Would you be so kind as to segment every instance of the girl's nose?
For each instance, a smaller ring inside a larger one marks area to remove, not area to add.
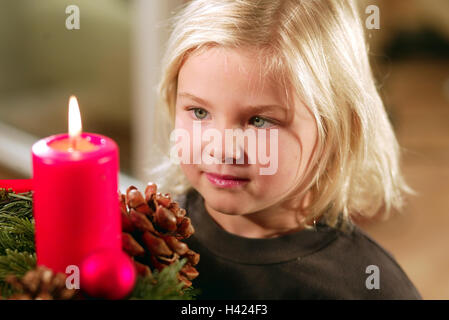
[[[232,145],[228,145],[230,144],[225,141],[223,143],[223,155],[222,159],[223,163],[230,164],[244,164],[244,148],[235,137],[234,135],[233,137],[233,141]]]
[[[210,156],[216,159],[218,163],[225,164],[245,164],[245,151],[241,139],[238,139],[232,128],[224,128],[220,129],[216,128],[220,134],[220,139],[214,139],[214,146],[210,150]],[[226,138],[226,133],[228,133],[228,138]]]

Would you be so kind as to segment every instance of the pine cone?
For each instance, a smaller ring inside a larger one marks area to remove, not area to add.
[[[11,285],[15,291],[20,292],[9,297],[9,300],[69,300],[77,297],[79,290],[69,289],[66,286],[66,275],[63,273],[55,273],[50,269],[44,266],[38,266],[38,267],[27,272],[22,278],[12,275],[6,277],[5,281]]]
[[[187,258],[187,262],[183,267],[178,275],[179,280],[184,282],[187,288],[192,285],[191,281],[198,276],[198,272],[195,268],[199,261],[199,254],[189,249],[187,245],[181,241],[193,235],[194,231],[190,218],[186,217],[186,211],[179,207],[178,203],[172,200],[169,194],[162,194],[157,192],[156,184],[148,183],[143,196],[136,187],[130,186],[127,190],[126,195],[120,194],[122,225],[122,242],[123,250],[133,258],[138,274],[144,276],[149,276],[155,268],[160,271],[167,266],[183,258]]]

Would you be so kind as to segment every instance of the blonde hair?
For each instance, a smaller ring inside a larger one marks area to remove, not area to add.
[[[399,168],[399,147],[376,87],[369,63],[363,28],[357,8],[352,1],[340,0],[194,0],[187,4],[175,18],[163,65],[163,74],[159,87],[162,109],[167,111],[165,121],[156,129],[165,139],[161,146],[168,146],[168,133],[166,124],[170,122],[169,131],[173,126],[177,89],[177,77],[183,62],[191,53],[214,46],[229,48],[244,47],[257,48],[265,68],[276,75],[288,94],[299,97],[314,115],[318,130],[318,142],[311,163],[316,163],[302,182],[289,196],[300,199],[307,194],[311,194],[306,223],[323,216],[330,226],[336,226],[339,221],[351,221],[351,216],[373,217],[381,211],[386,217],[392,208],[399,209],[403,203],[402,193],[409,190],[402,177]],[[190,186],[178,168],[174,168],[171,175],[165,171],[169,166],[162,167],[167,179],[176,185],[170,192],[185,192]]]

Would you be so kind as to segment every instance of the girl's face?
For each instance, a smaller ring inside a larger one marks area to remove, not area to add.
[[[317,130],[315,121],[310,111],[300,101],[294,101],[293,115],[288,112],[284,87],[264,74],[254,52],[249,49],[226,49],[217,47],[189,56],[180,69],[178,80],[175,128],[186,130],[190,137],[190,161],[180,164],[191,185],[205,198],[206,206],[218,212],[233,215],[246,215],[276,207],[292,188],[296,186],[298,180],[306,171],[317,140]],[[266,137],[257,143],[256,150],[262,148],[265,159],[255,153],[247,141],[243,145],[233,138],[234,146],[225,143],[225,129],[237,129],[253,131],[256,137]],[[222,140],[216,139],[204,140],[194,147],[194,140],[201,141],[198,130],[194,129],[194,122],[201,125],[202,132],[212,129],[221,134]],[[220,163],[203,162],[205,153]],[[261,174],[261,169],[271,166],[271,174]],[[193,158],[195,152],[198,157],[200,163],[194,163]],[[277,137],[272,133],[277,130]],[[236,160],[244,161],[243,165]]]

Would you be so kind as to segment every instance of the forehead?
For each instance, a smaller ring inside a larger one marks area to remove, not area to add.
[[[202,51],[192,53],[184,62],[180,70],[178,78],[178,92],[182,91],[205,97],[213,98],[227,96],[228,99],[234,99],[238,100],[242,103],[259,103],[257,102],[283,103],[285,96],[285,88],[274,78],[272,73],[268,72],[264,66],[263,59],[257,50],[249,48],[233,48],[213,47]]]

